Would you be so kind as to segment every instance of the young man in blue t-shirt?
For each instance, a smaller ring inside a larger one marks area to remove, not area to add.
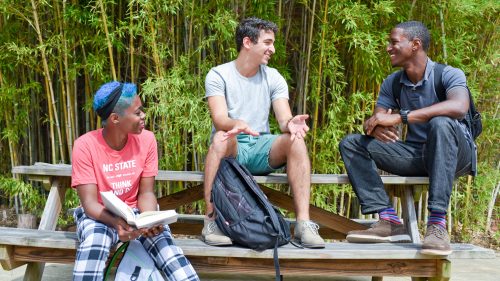
[[[469,110],[469,95],[464,74],[461,70],[448,66],[443,69],[441,80],[446,93],[446,100],[440,102],[434,88],[434,71],[436,64],[427,57],[430,40],[429,30],[420,22],[410,21],[399,24],[391,31],[387,50],[393,67],[401,67],[403,71],[401,75],[396,72],[388,76],[382,84],[374,113],[364,124],[364,135],[358,134],[349,135],[342,140],[339,146],[346,169],[355,192],[359,199],[363,214],[378,213],[380,220],[368,230],[348,232],[347,240],[351,242],[399,242],[411,240],[392,206],[376,168],[378,168],[393,174],[404,176],[428,176],[430,180],[428,206],[430,213],[422,249],[423,254],[446,255],[451,253],[449,238],[446,228],[446,215],[454,178],[471,172],[472,158],[475,147],[470,133],[464,123],[460,122]],[[401,140],[396,127],[399,123],[408,125],[406,140]],[[400,77],[401,91],[398,101],[392,87],[395,77]]]

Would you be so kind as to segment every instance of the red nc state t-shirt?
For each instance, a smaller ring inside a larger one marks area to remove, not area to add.
[[[87,133],[76,140],[74,144],[72,155],[72,181],[71,186],[74,187],[85,184],[96,184],[99,191],[111,191],[132,208],[137,206],[137,197],[141,177],[149,177],[158,175],[158,161],[156,140],[152,132],[144,130],[139,134],[129,134],[127,142],[124,148],[119,151],[114,150],[107,145],[102,135],[102,129],[98,129]],[[102,200],[99,193],[98,200],[102,205]]]

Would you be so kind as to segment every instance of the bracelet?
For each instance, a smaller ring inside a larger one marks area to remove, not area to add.
[[[293,115],[292,117],[288,119],[286,123],[285,128],[288,128],[288,126],[290,122],[293,118]]]

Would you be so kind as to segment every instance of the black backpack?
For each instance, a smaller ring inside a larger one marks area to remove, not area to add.
[[[215,178],[211,193],[211,200],[214,205],[216,216],[216,223],[223,233],[232,239],[234,243],[246,247],[259,251],[271,248],[274,248],[274,260],[276,271],[276,280],[280,280],[280,275],[277,248],[290,242],[291,238],[290,227],[289,223],[285,220],[279,210],[272,205],[262,191],[249,171],[234,158],[229,157],[221,160],[219,168]]]
[[[480,112],[476,110],[471,94],[469,89],[467,88],[469,95],[469,109],[464,120],[465,123],[469,129],[474,140],[481,134],[482,130],[482,120]],[[434,69],[434,84],[435,92],[440,102],[446,100],[446,90],[443,85],[442,80],[442,74],[444,69],[447,65],[436,63]],[[401,87],[400,80],[403,71],[401,70],[395,75],[392,86],[392,90],[394,99],[396,103],[400,106]]]

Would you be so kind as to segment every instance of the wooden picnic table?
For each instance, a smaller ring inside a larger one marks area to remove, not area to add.
[[[295,267],[310,275],[332,275],[335,271],[339,275],[370,275],[375,280],[381,280],[380,276],[389,275],[418,276],[433,276],[443,280],[449,278],[449,260],[445,257],[424,256],[419,254],[420,240],[414,203],[413,186],[427,184],[429,179],[425,177],[403,177],[387,175],[382,177],[382,181],[388,186],[396,186],[401,189],[403,216],[413,243],[397,245],[364,245],[345,243],[327,243],[326,249],[294,249],[290,247],[280,248],[280,259],[283,274],[296,274]],[[75,236],[66,232],[55,232],[57,219],[60,214],[66,191],[70,188],[71,166],[63,164],[56,165],[37,162],[35,165],[13,167],[12,173],[25,176],[31,180],[42,181],[45,187],[50,190],[38,230],[41,236],[29,234],[32,239],[16,240],[0,239],[0,261],[5,269],[11,269],[28,262],[24,280],[40,280],[43,273],[44,261],[66,262],[74,260],[74,252],[78,243]],[[235,247],[220,248],[206,245],[197,239],[177,239],[178,243],[198,271],[211,270],[209,271],[252,273],[273,271],[272,258],[267,251],[261,252]],[[169,171],[161,170],[155,180],[162,181],[190,183],[185,189],[158,199],[159,209],[173,209],[203,199],[203,173],[194,171]],[[366,229],[366,225],[311,205],[310,218],[321,225],[321,234],[326,238],[343,239],[349,230]],[[268,187],[268,184],[288,184],[286,174],[272,174],[265,176],[254,176],[272,204],[293,212],[293,198],[289,195]],[[171,225],[173,235],[180,234],[200,235],[204,216],[181,216],[179,222]],[[312,174],[311,181],[312,185],[325,184],[349,184],[348,175],[324,174]],[[461,246],[454,245],[454,249],[465,249],[463,257],[489,257],[492,253],[471,245]],[[47,241],[47,232],[62,239],[57,245],[64,245],[62,250],[53,251],[56,257],[35,258],[48,254],[42,250],[49,246],[56,248],[56,242],[45,244],[40,241]],[[29,230],[14,234],[0,227],[0,234],[5,235],[21,236]]]

